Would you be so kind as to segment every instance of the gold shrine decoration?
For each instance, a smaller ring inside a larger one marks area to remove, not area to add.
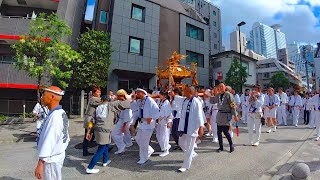
[[[192,85],[197,86],[198,84],[196,77],[197,72],[196,63],[191,63],[192,68],[191,70],[187,67],[183,66],[180,64],[180,60],[184,60],[187,56],[179,54],[175,51],[174,51],[172,56],[166,61],[167,67],[167,68],[163,70],[162,71],[160,67],[156,67],[156,73],[159,83],[156,83],[161,87],[160,79],[168,79],[172,86],[173,87],[177,86],[181,87],[184,85],[181,83],[182,79],[193,77],[192,78]]]

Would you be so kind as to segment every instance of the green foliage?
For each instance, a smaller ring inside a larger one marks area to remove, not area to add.
[[[83,61],[81,62],[76,62],[73,64],[74,68],[74,72],[73,76],[74,82],[74,86],[80,88],[87,88],[93,86],[91,85],[96,85],[100,87],[105,87],[107,83],[108,71],[109,67],[111,63],[110,58],[112,52],[112,48],[110,44],[110,35],[104,32],[94,30],[87,28],[87,32],[83,33],[79,41],[79,53],[81,54]]]
[[[7,118],[5,115],[1,114],[0,115],[0,122],[5,121]]]
[[[42,13],[34,20],[30,21],[30,31],[26,35],[22,36],[21,40],[16,43],[12,47],[16,52],[16,67],[20,70],[24,70],[28,73],[30,77],[37,78],[39,87],[40,86],[41,80],[44,76],[46,74],[50,75],[59,82],[60,86],[63,88],[69,87],[68,86],[67,80],[71,78],[73,72],[72,69],[72,63],[76,61],[80,62],[81,60],[80,55],[76,51],[72,50],[70,46],[61,42],[62,38],[66,37],[66,36],[71,34],[71,29],[67,26],[65,22],[59,19],[56,14],[52,14],[48,16]]]
[[[240,60],[236,59],[234,59],[232,63],[228,72],[227,71],[225,83],[230,86],[236,89],[237,92],[241,92],[242,91],[242,87],[245,83],[247,80],[248,74],[246,70],[246,67],[242,66]]]
[[[269,86],[274,88],[277,89],[280,87],[282,87],[284,90],[289,88],[290,84],[290,82],[288,78],[288,77],[285,76],[284,73],[280,72],[275,73],[271,78],[271,82],[270,80]]]

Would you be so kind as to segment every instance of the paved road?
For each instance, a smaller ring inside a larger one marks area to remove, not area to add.
[[[208,179],[223,180],[227,179],[248,180],[255,180],[262,176],[266,179],[270,179],[290,158],[311,136],[314,130],[309,129],[304,126],[294,127],[279,127],[277,132],[269,134],[263,133],[260,145],[259,147],[253,147],[243,146],[247,141],[247,131],[245,127],[240,127],[240,137],[234,137],[234,141],[236,145],[236,151],[231,154],[227,151],[221,153],[217,153],[213,150],[218,147],[217,144],[213,144],[209,138],[204,138],[196,151],[199,155],[194,160],[191,169],[183,174],[175,172],[182,164],[183,156],[182,152],[171,152],[168,156],[161,158],[156,152],[147,163],[141,166],[136,164],[138,160],[138,148],[136,144],[125,152],[123,155],[113,155],[114,149],[110,154],[110,158],[112,162],[109,167],[101,167],[101,163],[95,166],[101,170],[100,174],[90,175],[85,174],[85,169],[89,162],[91,157],[86,158],[82,157],[82,151],[73,147],[81,141],[82,137],[74,134],[68,149],[63,171],[64,179],[115,179],[120,180],[124,179],[128,180],[133,179],[164,179],[168,180],[173,179]],[[0,179],[34,179],[33,174],[37,159],[35,142],[31,141],[27,142],[20,141],[19,143],[6,143],[0,145]],[[80,127],[70,127],[73,129],[81,129],[81,123],[74,123],[71,125]],[[156,142],[153,139],[152,144],[156,151],[160,149]],[[0,135],[3,135],[4,130],[0,128]],[[263,127],[263,132],[267,129]],[[95,152],[95,149],[90,150]],[[227,143],[226,139],[223,140]]]

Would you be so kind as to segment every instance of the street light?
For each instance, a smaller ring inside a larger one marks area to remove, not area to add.
[[[237,24],[239,31],[239,42],[240,46],[239,49],[240,47],[240,51],[239,54],[240,52],[239,56],[240,64],[241,62],[241,56],[242,52],[241,47],[241,40],[240,27],[246,24],[243,20],[242,22],[241,22],[238,24]],[[241,88],[240,91],[242,91],[242,86],[239,88]]]

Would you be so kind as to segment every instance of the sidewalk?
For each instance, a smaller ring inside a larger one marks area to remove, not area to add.
[[[29,142],[35,141],[36,137],[36,123],[34,122],[30,119],[26,119],[26,121],[22,122],[17,123],[19,124],[1,125],[0,126],[0,144],[5,143]],[[69,120],[69,133],[70,137],[75,137],[84,136],[83,121],[80,117],[70,117]]]
[[[268,180],[266,179],[277,180],[281,179],[284,180],[291,180],[291,175],[293,166],[298,163],[304,163],[308,165],[310,169],[311,174],[308,178],[314,180],[319,179],[320,175],[320,141],[314,141],[315,134],[316,134],[314,129],[309,135],[306,141],[299,143],[288,152],[284,155],[282,159],[270,169],[266,172],[264,174],[260,179],[261,180]]]

